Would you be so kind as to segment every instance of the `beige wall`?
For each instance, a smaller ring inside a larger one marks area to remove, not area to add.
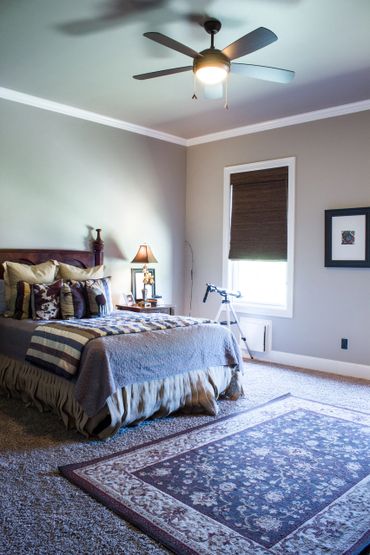
[[[223,171],[225,166],[292,156],[296,156],[296,213],[294,315],[293,319],[273,318],[273,350],[370,365],[370,269],[337,269],[324,267],[324,209],[370,205],[370,113],[361,113],[304,124],[192,147],[188,149],[158,140],[6,101],[0,101],[0,247],[83,248],[87,247],[90,228],[102,227],[106,246],[107,273],[112,273],[116,301],[121,291],[130,289],[130,262],[140,242],[148,241],[159,261],[156,266],[157,288],[167,302],[174,302],[182,312],[185,290],[185,313],[189,310],[190,249],[184,250],[186,205],[186,236],[194,251],[193,314],[214,316],[220,300],[212,295],[205,306],[202,302],[206,281],[221,283],[222,274]],[[349,337],[349,351],[340,350],[340,337]],[[187,267],[184,284],[183,275],[184,259]],[[185,175],[188,180],[185,198]]]
[[[221,285],[222,271],[223,170],[225,166],[296,156],[296,213],[295,246],[294,312],[293,319],[273,318],[273,350],[370,365],[370,269],[324,268],[324,209],[370,206],[370,111],[328,119],[195,146],[188,149],[187,166],[186,235],[194,250],[194,271],[193,314],[214,316],[220,300],[212,295],[206,305],[201,303],[207,280]],[[349,337],[349,351],[340,350],[340,337]],[[187,285],[185,307],[189,306],[189,289]],[[189,260],[187,260],[187,284],[189,283]]]
[[[186,152],[184,147],[120,130],[6,101],[0,99],[0,247],[81,249],[88,246],[89,229],[99,227],[103,229],[106,251],[107,273],[112,273],[116,301],[120,292],[130,290],[130,261],[136,253],[140,242],[149,242],[159,262],[156,266],[157,292],[163,295],[165,302],[173,302],[182,310],[183,290],[183,253],[185,221],[185,182]]]

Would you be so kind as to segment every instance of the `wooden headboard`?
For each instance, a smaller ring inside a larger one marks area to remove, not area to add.
[[[101,237],[101,229],[96,229],[97,235],[96,239],[92,241],[92,249],[89,251],[41,249],[0,249],[0,279],[3,279],[3,269],[2,262],[9,261],[32,265],[41,263],[51,259],[83,268],[103,264],[104,258],[104,243]]]

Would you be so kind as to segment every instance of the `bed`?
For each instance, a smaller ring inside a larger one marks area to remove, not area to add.
[[[184,317],[176,317],[163,314],[145,315],[120,311],[111,315],[118,322],[138,326],[149,326],[143,333],[126,333],[95,338],[87,343],[83,349],[77,373],[69,380],[63,375],[55,374],[25,359],[36,328],[41,323],[28,319],[22,320],[0,317],[0,394],[19,399],[43,412],[52,412],[57,414],[67,428],[76,430],[86,436],[102,439],[112,436],[122,427],[134,424],[148,418],[164,416],[179,410],[190,413],[218,414],[217,399],[221,397],[236,399],[243,393],[241,375],[243,366],[239,348],[234,337],[228,329],[216,323],[204,321],[189,321]],[[4,279],[2,262],[7,261],[33,265],[53,260],[80,268],[87,268],[103,264],[104,251],[99,229],[96,238],[92,243],[92,249],[87,251],[19,249],[0,249],[0,279]],[[78,326],[82,320],[70,324]]]

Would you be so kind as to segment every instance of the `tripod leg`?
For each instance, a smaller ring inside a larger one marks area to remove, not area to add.
[[[215,321],[219,322],[220,320],[220,316],[222,312],[223,308],[222,304],[221,304],[216,315],[215,320]]]
[[[230,318],[230,314],[229,301],[227,301],[223,300],[221,303],[217,313],[215,319],[218,322],[222,325],[225,325],[230,328],[231,323]],[[226,321],[222,320],[221,315],[224,311],[226,314]]]
[[[227,326],[230,330],[231,325],[230,316],[230,303],[228,302],[229,303],[225,303],[226,317]]]
[[[240,325],[239,319],[238,318],[235,312],[233,305],[230,305],[230,308],[234,319],[234,323],[235,323],[238,329],[241,336],[241,338],[244,343],[248,353],[251,359],[253,360],[253,356],[249,348],[246,338]]]

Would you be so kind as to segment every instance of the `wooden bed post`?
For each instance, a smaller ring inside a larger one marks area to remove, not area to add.
[[[95,259],[95,265],[99,265],[103,264],[104,256],[104,242],[101,238],[101,229],[96,229],[97,234],[97,238],[93,241],[93,251]]]

